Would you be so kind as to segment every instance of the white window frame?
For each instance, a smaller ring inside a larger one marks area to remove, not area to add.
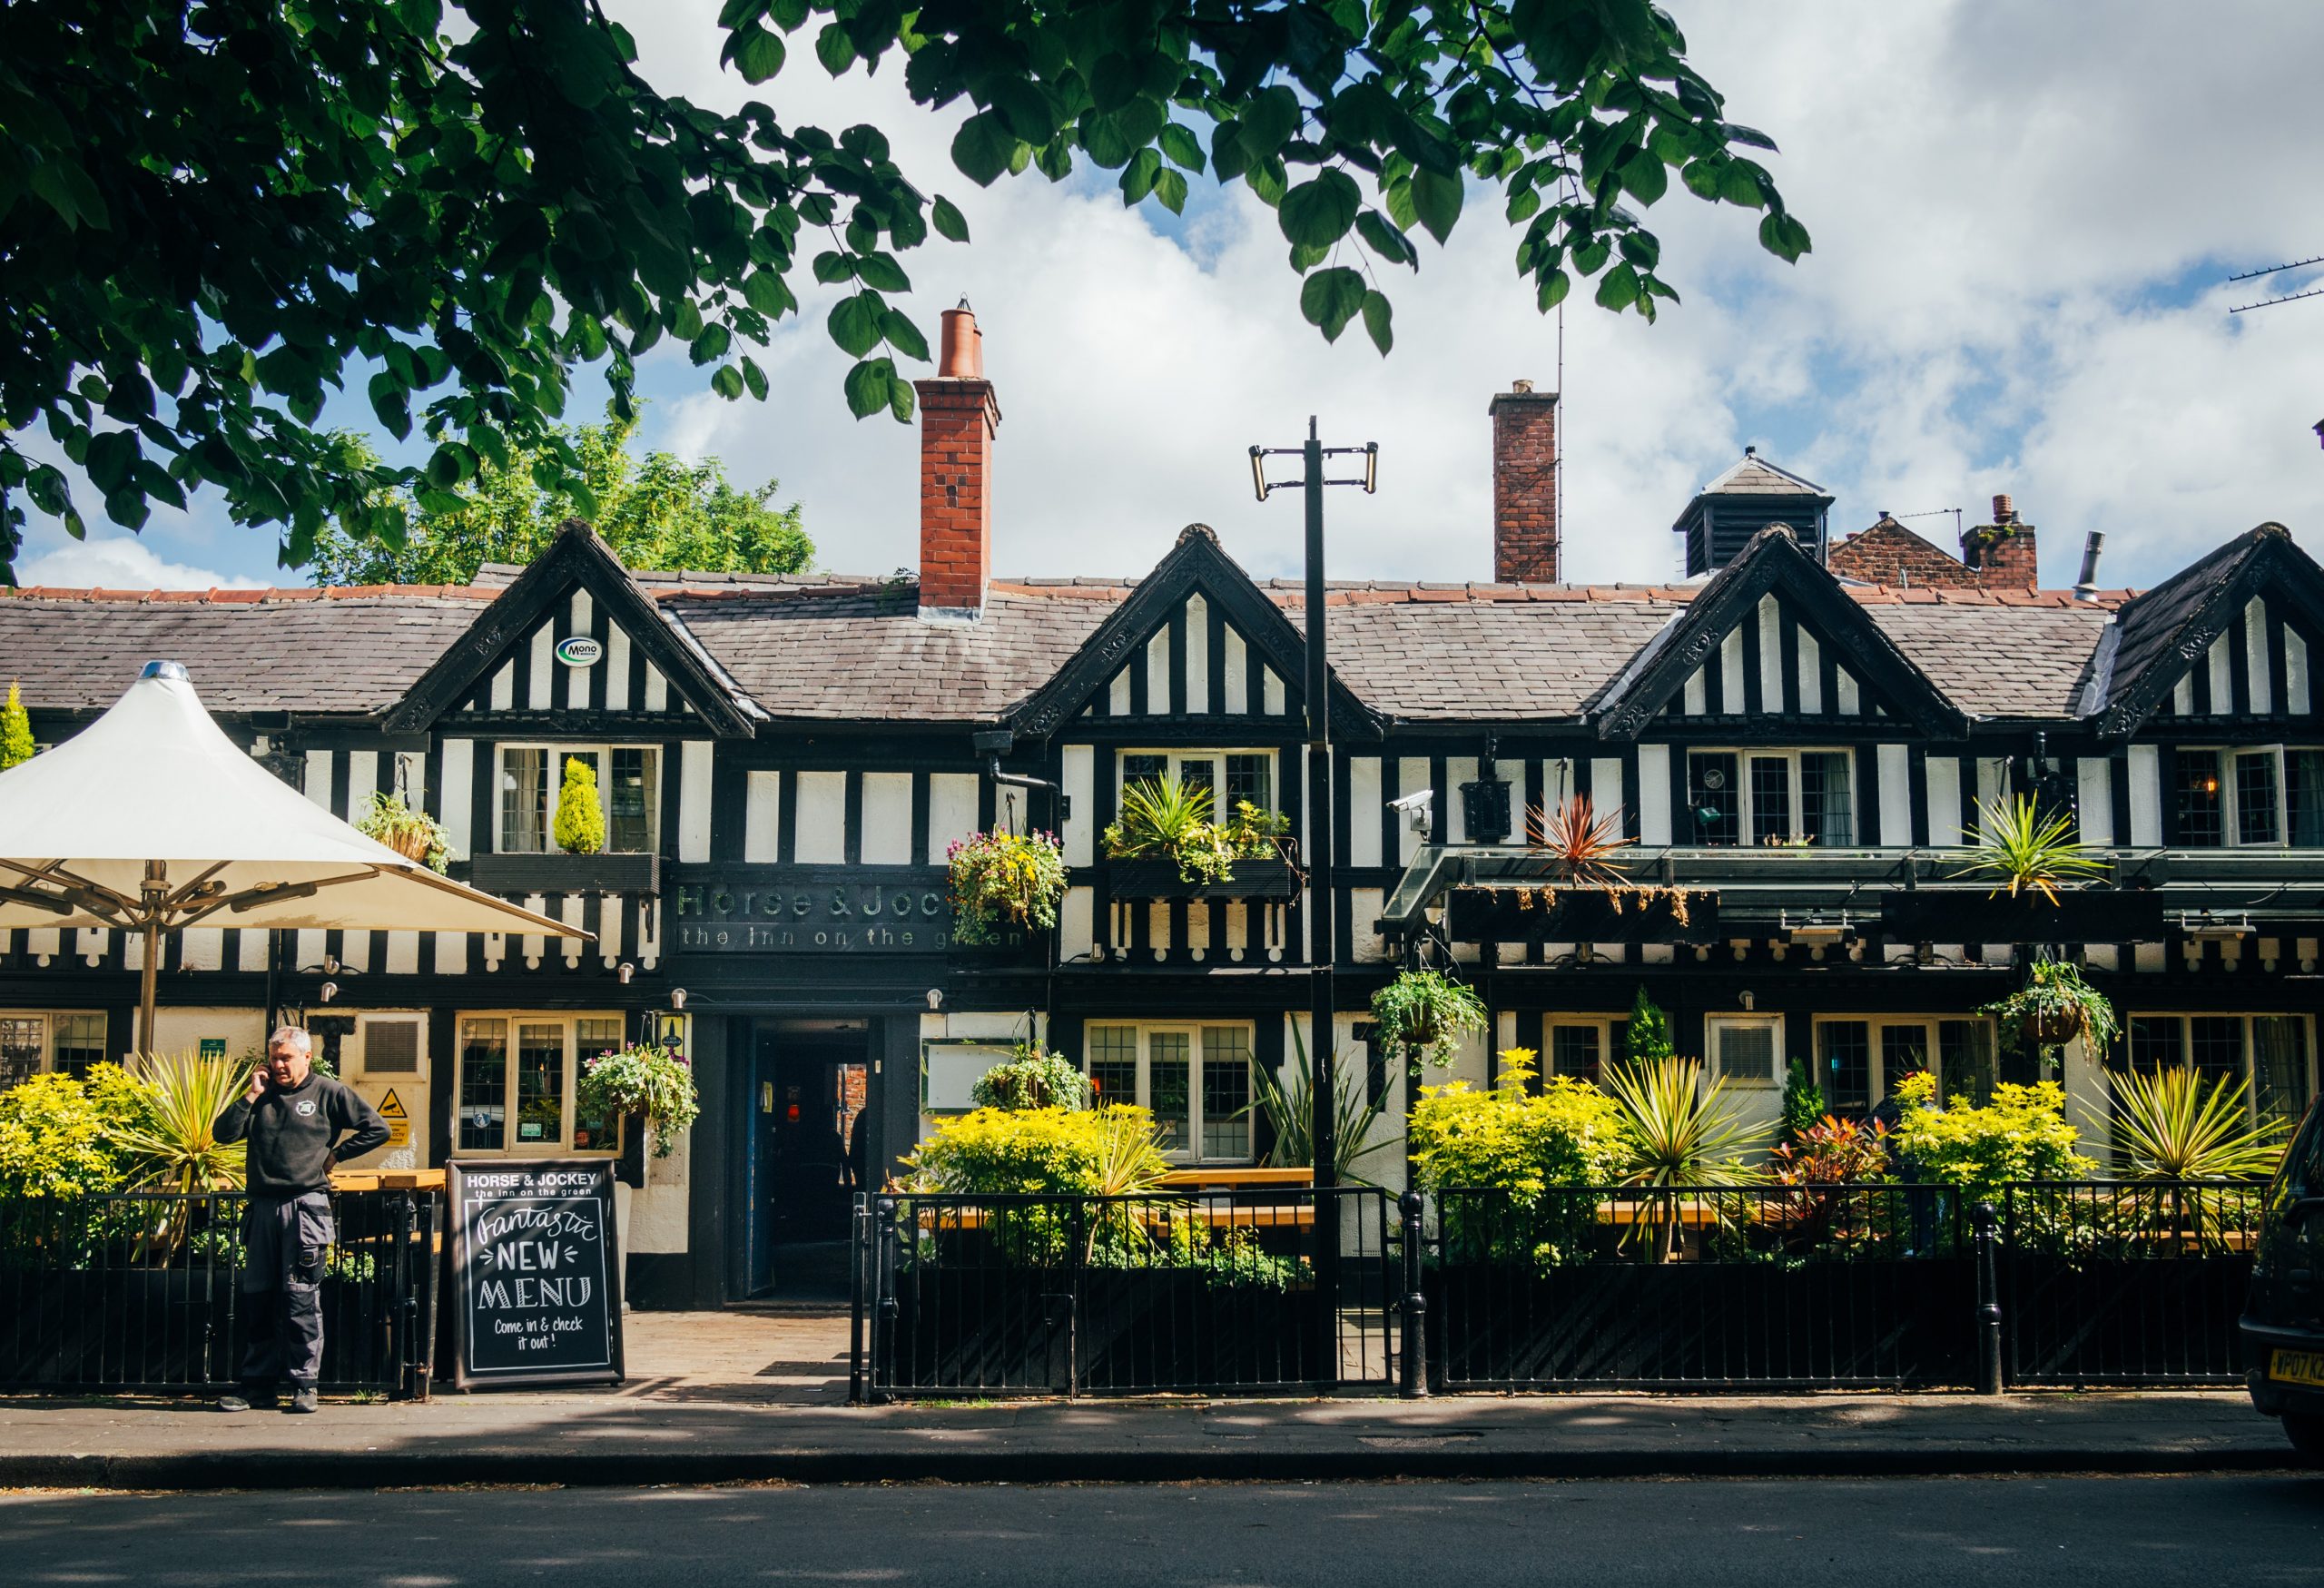
[[[1188,1039],[1189,1093],[1187,1147],[1164,1154],[1171,1162],[1189,1164],[1248,1164],[1256,1160],[1257,1090],[1255,1080],[1246,1080],[1246,1092],[1250,1100],[1246,1115],[1246,1149],[1233,1156],[1206,1156],[1201,1151],[1205,1125],[1203,1087],[1205,1029],[1229,1029],[1243,1033],[1247,1070],[1256,1070],[1256,1022],[1248,1020],[1147,1021],[1108,1018],[1084,1021],[1082,1073],[1089,1074],[1093,1062],[1090,1032],[1098,1028],[1128,1028],[1136,1033],[1137,1105],[1151,1109],[1151,1040],[1157,1033],[1183,1034]],[[1100,1093],[1095,1100],[1099,1104],[1124,1100]]]
[[[611,1142],[579,1149],[571,1145],[580,1068],[576,1034],[578,1021],[610,1021],[619,1026],[624,1045],[629,1041],[627,1017],[618,1010],[548,1011],[517,1009],[461,1009],[455,1013],[449,1150],[453,1156],[482,1155],[513,1159],[562,1156],[616,1157],[621,1149],[621,1122],[616,1121]],[[563,1030],[565,1069],[559,1135],[555,1141],[526,1143],[518,1136],[517,1063],[519,1025],[558,1024]],[[500,1147],[461,1147],[468,1021],[492,1019],[507,1022]]]
[[[2258,1019],[2288,1019],[2301,1021],[2308,1095],[2311,1100],[2319,1095],[2319,1060],[2316,1017],[2290,1010],[2263,1008],[2243,1011],[2164,1009],[2125,1010],[2122,1018],[2122,1039],[2126,1058],[2132,1021],[2172,1020],[2180,1025],[2181,1063],[2191,1063],[2191,1021],[2195,1019],[2233,1019],[2241,1028],[2241,1060],[2239,1073],[2246,1087],[2244,1102],[2247,1124],[2259,1123],[2255,1041],[2251,1023]]]
[[[554,830],[557,799],[562,784],[564,758],[579,755],[597,757],[599,805],[610,838],[612,826],[610,764],[615,749],[648,752],[655,759],[649,781],[652,814],[646,849],[618,853],[655,853],[660,848],[665,814],[661,790],[666,749],[661,742],[616,741],[585,743],[562,743],[542,740],[510,740],[494,742],[492,798],[488,815],[493,849],[496,853],[566,853],[556,842]],[[507,753],[513,750],[548,752],[548,794],[543,829],[544,848],[538,850],[512,850],[506,848],[505,800],[507,793]]]
[[[1116,751],[1114,763],[1116,807],[1118,811],[1121,794],[1132,779],[1126,769],[1128,758],[1135,756],[1156,756],[1165,758],[1167,774],[1185,782],[1184,764],[1190,763],[1207,763],[1210,770],[1214,821],[1224,822],[1234,814],[1226,803],[1226,758],[1236,755],[1264,757],[1268,764],[1269,798],[1265,809],[1280,812],[1283,802],[1282,767],[1277,751],[1262,746],[1229,746],[1216,747],[1128,747]]]
[[[1751,836],[1757,822],[1749,764],[1752,758],[1785,760],[1787,764],[1787,787],[1793,837],[1803,835],[1801,819],[1804,807],[1802,757],[1807,754],[1841,755],[1848,767],[1851,842],[1841,848],[1864,848],[1865,824],[1856,745],[1687,745],[1680,748],[1686,762],[1685,788],[1695,789],[1691,759],[1699,755],[1731,755],[1737,758],[1738,787],[1732,792],[1737,804],[1737,843],[1731,847],[1756,848],[1763,846]],[[1690,808],[1673,824],[1677,831],[1693,836],[1697,827]]]
[[[1951,1021],[1980,1025],[1987,1031],[1987,1051],[1999,1060],[1998,1031],[1994,1017],[1976,1012],[1863,1013],[1843,1011],[1816,1014],[1811,1020],[1811,1041],[1807,1058],[1819,1088],[1830,1092],[1829,1070],[1823,1067],[1821,1030],[1828,1024],[1861,1024],[1868,1027],[1867,1084],[1867,1110],[1876,1109],[1888,1098],[1884,1060],[1884,1031],[1890,1027],[1917,1027],[1925,1032],[1926,1068],[1936,1078],[1939,1100],[1952,1096],[1944,1069],[1940,1023]]]
[[[71,1009],[11,1008],[0,1010],[0,1021],[28,1021],[36,1020],[42,1022],[41,1050],[36,1065],[30,1074],[52,1073],[56,1066],[56,1025],[60,1019],[94,1018],[99,1024],[98,1048],[101,1058],[109,1051],[110,1025],[106,1011],[102,1010]],[[12,1083],[5,1072],[0,1072],[0,1088]]]
[[[2283,743],[2255,745],[2197,744],[2167,745],[2171,755],[2211,755],[2219,770],[2222,848],[2281,849],[2290,848],[2291,822],[2286,756],[2294,752],[2324,752],[2324,746],[2310,744]],[[2274,769],[2277,836],[2274,840],[2246,843],[2240,836],[2240,813],[2237,758],[2248,755],[2271,756]],[[2164,797],[2176,799],[2175,764],[2165,761]]]
[[[1784,1085],[1786,1066],[1785,1018],[1781,1013],[1721,1013],[1705,1015],[1705,1086],[1722,1079],[1732,1088],[1757,1090],[1777,1090]],[[1773,1032],[1768,1076],[1742,1078],[1727,1074],[1721,1051],[1723,1036],[1728,1030],[1767,1029]]]
[[[1585,1029],[1596,1031],[1599,1041],[1599,1077],[1603,1078],[1607,1068],[1617,1061],[1618,1034],[1626,1029],[1628,1014],[1590,1014],[1561,1012],[1545,1012],[1542,1017],[1541,1049],[1536,1059],[1537,1075],[1545,1082],[1559,1073],[1553,1067],[1556,1031],[1561,1029]]]

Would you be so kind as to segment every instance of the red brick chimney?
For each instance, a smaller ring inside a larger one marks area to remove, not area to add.
[[[937,376],[915,382],[921,423],[920,607],[922,616],[973,617],[981,607],[990,567],[990,497],[993,444],[1000,417],[991,383],[983,378],[980,330],[965,298],[958,308],[943,311]]]
[[[2034,527],[2019,520],[2011,496],[2000,493],[1992,498],[1993,522],[1965,531],[1962,541],[1964,564],[1978,571],[1984,585],[1999,587],[2022,588],[2038,586],[2037,544]]]
[[[1501,583],[1554,582],[1559,578],[1556,421],[1557,393],[1535,393],[1531,380],[1515,380],[1511,391],[1496,394],[1489,405],[1493,438],[1493,518],[1494,580]]]

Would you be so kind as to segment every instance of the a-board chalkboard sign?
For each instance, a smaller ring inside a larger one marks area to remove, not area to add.
[[[447,1164],[456,1336],[454,1383],[462,1389],[501,1384],[619,1383],[624,1377],[621,1282],[613,1163],[608,1159],[451,1161]]]

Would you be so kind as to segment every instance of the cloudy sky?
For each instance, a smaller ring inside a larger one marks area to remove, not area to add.
[[[2324,252],[2309,97],[2324,44],[2324,7],[2297,0],[2189,7],[2164,0],[1672,0],[1698,65],[1729,95],[1729,114],[1777,137],[1776,174],[1817,244],[1797,267],[1758,251],[1754,217],[1672,193],[1650,212],[1685,302],[1652,325],[1573,301],[1565,316],[1562,378],[1569,577],[1659,578],[1674,569],[1673,517],[1747,443],[1833,492],[1836,532],[1897,514],[1982,508],[2000,490],[2040,529],[2044,583],[2070,584],[2084,531],[2107,532],[2106,583],[2150,584],[2221,539],[2273,518],[2324,549],[2324,299],[2230,316],[2230,304],[2324,281],[2323,270],[2226,286],[2230,272]],[[765,95],[793,122],[878,121],[917,183],[960,203],[975,240],[907,255],[921,325],[964,293],[976,305],[1002,411],[996,496],[996,571],[1118,575],[1147,567],[1187,521],[1210,522],[1255,573],[1296,572],[1298,508],[1252,502],[1245,449],[1297,441],[1312,411],[1331,443],[1381,442],[1381,493],[1332,502],[1334,575],[1459,580],[1490,577],[1487,399],[1516,378],[1559,384],[1558,326],[1533,311],[1495,205],[1474,197],[1452,243],[1395,285],[1397,349],[1384,361],[1355,329],[1330,347],[1302,321],[1275,219],[1246,193],[1197,183],[1186,220],[1122,209],[1107,173],[1054,186],[1035,174],[979,192],[945,157],[954,119],[911,108],[894,69],[830,82],[803,46]],[[850,420],[838,390],[844,365],[813,299],[771,351],[772,399],[730,404],[706,393],[675,346],[648,364],[649,443],[722,458],[739,480],[780,479],[832,570],[881,573],[916,561],[914,434],[887,419]],[[37,526],[19,572],[27,583],[293,583],[267,543],[202,501],[130,538],[107,524],[84,546]],[[630,0],[650,79],[705,104],[739,104],[744,85],[717,68],[716,0]],[[1949,543],[1950,516],[1913,521]]]

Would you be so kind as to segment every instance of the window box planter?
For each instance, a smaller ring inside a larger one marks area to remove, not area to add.
[[[1234,862],[1232,881],[1187,883],[1182,876],[1177,861],[1166,858],[1111,861],[1107,871],[1108,892],[1117,900],[1193,900],[1275,901],[1291,899],[1298,891],[1300,878],[1288,861],[1279,856],[1256,856]]]
[[[1711,942],[1719,940],[1719,893],[1713,890],[1618,888],[1611,892],[1572,884],[1551,884],[1549,896],[1539,887],[1471,887],[1453,890],[1448,904],[1448,930],[1455,942],[1505,941]],[[1685,921],[1679,920],[1683,901]]]
[[[1992,897],[1985,886],[1968,888],[1929,888],[1890,892],[1882,901],[1882,930],[1888,938],[1898,941],[1960,942],[2114,942],[2160,936],[2163,930],[2162,896],[2154,891],[2093,888],[2062,893],[2056,905],[2034,893]]]
[[[578,893],[658,894],[661,855],[654,853],[602,853],[591,854],[556,853],[522,854],[479,853],[468,862],[468,882],[480,891],[499,895],[551,894]]]

